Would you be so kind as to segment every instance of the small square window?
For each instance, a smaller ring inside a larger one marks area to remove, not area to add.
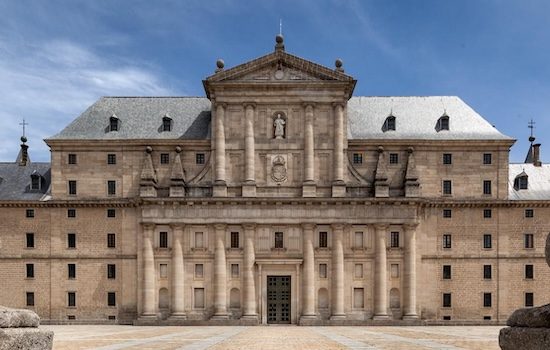
[[[446,249],[450,249],[452,246],[451,234],[444,234],[443,237],[443,248]]]
[[[76,293],[74,292],[69,292],[67,293],[68,307],[76,307]]]
[[[492,247],[492,235],[490,234],[484,234],[483,237],[483,248],[486,249],[491,249]]]
[[[26,209],[26,217],[29,218],[34,218],[35,216],[35,214],[34,209]]]
[[[115,248],[116,246],[116,237],[115,233],[108,233],[107,236],[107,247],[110,248]]]
[[[160,278],[168,278],[168,265],[166,264],[160,264],[159,269],[160,274]]]
[[[483,183],[483,194],[486,195],[491,195],[492,191],[492,185],[490,180],[484,180]]]
[[[116,195],[116,181],[112,180],[108,180],[110,181],[107,181],[108,195],[109,195],[111,196]]]
[[[452,181],[450,180],[443,180],[442,185],[442,189],[443,195],[452,195]]]
[[[443,209],[443,218],[451,218],[452,216],[452,210],[450,209]]]
[[[492,294],[490,293],[483,293],[483,306],[486,307],[491,307],[492,305]]]
[[[240,247],[239,243],[239,232],[231,232],[230,237],[231,235],[231,248],[233,248],[235,249]]]
[[[170,157],[168,153],[161,153],[160,156],[160,163],[163,164],[169,164],[170,160]]]
[[[34,248],[35,246],[34,233],[26,233],[26,248]]]
[[[353,164],[362,164],[363,160],[362,155],[361,153],[353,153]]]
[[[355,264],[354,273],[354,277],[357,279],[362,279],[363,277],[363,264]]]
[[[448,153],[444,153],[442,156],[442,161],[444,165],[448,165],[452,164],[452,154]]]
[[[397,248],[400,246],[399,237],[400,236],[399,232],[391,232],[390,237],[390,247],[393,248]]]
[[[26,292],[26,306],[33,306],[35,305],[34,296],[34,292]]]
[[[327,278],[327,264],[326,264],[322,263],[324,264],[319,264],[319,278]]]
[[[76,277],[76,264],[69,264],[67,265],[68,269],[68,279],[75,279]]]
[[[526,292],[528,293],[525,293],[525,307],[533,307],[534,305],[534,293],[530,292]]]
[[[490,316],[485,316],[484,315],[483,320],[490,320],[493,318]]]
[[[398,164],[399,162],[399,154],[397,153],[390,153],[389,156],[389,163],[392,164]]]
[[[32,264],[26,264],[26,278],[34,278],[34,264],[30,263]]]
[[[108,154],[107,157],[107,164],[110,165],[115,165],[117,163],[116,154]]]
[[[451,265],[443,265],[443,271],[442,275],[443,279],[451,279]]]
[[[327,248],[328,246],[328,233],[323,231],[319,232],[319,247],[322,248]]]
[[[533,218],[534,216],[534,210],[532,209],[525,209],[525,218]]]
[[[483,163],[484,165],[488,165],[492,164],[492,154],[490,153],[484,153],[483,156]]]
[[[114,292],[108,292],[107,301],[107,305],[112,307],[116,306],[116,293]]]
[[[107,278],[110,279],[116,279],[116,265],[114,264],[107,264]]]
[[[67,318],[69,320],[76,320],[76,316],[74,315],[68,315]]]
[[[492,279],[492,266],[490,265],[483,265],[483,277],[485,280],[489,280]]]
[[[284,248],[284,239],[283,232],[275,232],[275,237],[274,235],[275,240],[274,242],[274,246],[276,249],[280,249]]]
[[[239,265],[237,264],[231,264],[231,277],[234,278],[238,278],[239,276]]]
[[[203,153],[196,153],[196,164],[202,165],[205,164],[205,154]]]
[[[534,248],[534,235],[532,234],[524,234],[524,248],[529,249]]]
[[[490,209],[484,209],[483,212],[483,217],[486,218],[491,218],[492,216],[492,210]]]
[[[67,217],[70,218],[75,218],[76,216],[76,209],[68,209],[67,212]]]
[[[77,193],[77,182],[74,180],[69,180],[68,183],[68,194],[71,195],[76,195]]]
[[[203,278],[204,276],[204,265],[202,264],[195,264],[195,278]]]
[[[77,164],[77,155],[72,153],[70,154],[68,154],[68,164],[73,165]]]
[[[443,316],[443,320],[446,321],[450,321],[451,320],[451,316]]]
[[[451,293],[443,293],[443,307],[450,307],[452,306]]]
[[[67,236],[67,247],[70,248],[76,248],[76,234],[74,233],[68,233]]]
[[[162,248],[168,248],[168,232],[159,232],[159,247]]]
[[[533,279],[534,277],[534,265],[530,264],[526,264],[528,265],[525,265],[525,279]]]
[[[112,218],[116,217],[116,210],[114,209],[107,209],[107,216],[108,218]]]

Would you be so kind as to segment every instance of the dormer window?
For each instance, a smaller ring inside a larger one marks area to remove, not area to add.
[[[528,176],[525,172],[521,172],[514,180],[514,189],[517,190],[524,190],[528,189]]]
[[[114,115],[110,117],[109,124],[109,129],[111,132],[120,130],[119,129],[119,119],[113,114]]]
[[[31,184],[30,189],[33,190],[41,190],[41,183],[42,177],[38,172],[34,171],[31,175]]]
[[[162,128],[163,132],[170,132],[172,129],[172,119],[166,116],[162,118]]]
[[[438,120],[436,127],[436,129],[438,132],[444,130],[448,130],[450,129],[449,116],[445,115],[442,115]]]
[[[383,132],[391,130],[395,131],[396,129],[396,117],[392,115],[391,115],[386,118],[386,119],[383,126]]]

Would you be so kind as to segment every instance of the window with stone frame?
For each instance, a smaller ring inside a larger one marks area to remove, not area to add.
[[[492,265],[483,265],[483,279],[488,280],[492,279]]]
[[[35,304],[35,297],[34,292],[26,292],[26,306],[34,306]]]
[[[160,164],[169,164],[170,162],[170,157],[169,153],[161,153],[160,156]]]
[[[525,295],[525,307],[533,307],[534,305],[534,293],[530,292],[526,292]]]
[[[364,247],[364,233],[360,231],[356,231],[354,234],[354,248],[359,249],[365,248]]]
[[[76,234],[74,233],[68,233],[67,236],[67,248],[73,249],[76,248]]]
[[[34,264],[30,263],[29,263],[27,264],[26,265],[26,278],[30,279],[34,278]]]
[[[399,154],[397,153],[390,153],[389,156],[389,163],[392,164],[398,164],[399,162]]]
[[[76,165],[77,163],[77,155],[73,153],[69,153],[68,156],[68,164],[71,165]]]
[[[230,235],[230,247],[234,249],[238,248],[240,247],[239,236],[239,232],[231,232]]]
[[[168,232],[161,231],[160,233],[159,231],[159,248],[168,248]]]
[[[319,247],[322,248],[327,248],[328,246],[328,233],[325,231],[320,231],[319,234]]]
[[[451,234],[443,234],[442,239],[443,239],[442,243],[442,247],[445,249],[450,249],[452,246],[452,238]]]
[[[172,129],[172,119],[168,117],[164,116],[162,120],[162,128],[163,132],[170,132]]]
[[[283,249],[284,247],[284,236],[283,232],[275,232],[274,237],[274,248],[279,249]]]
[[[202,279],[204,276],[204,265],[202,264],[195,264],[194,274],[195,278],[197,278]]]
[[[483,183],[483,194],[486,195],[491,195],[492,193],[492,182],[489,180],[484,180]]]
[[[75,218],[76,216],[76,209],[67,209],[67,217],[70,218]]]
[[[443,293],[443,299],[442,306],[445,307],[452,307],[452,302],[451,293]]]
[[[445,165],[451,165],[452,163],[452,154],[450,153],[443,153],[442,158],[442,163]]]
[[[76,277],[76,264],[72,263],[71,263],[67,265],[68,279],[75,279]]]
[[[451,279],[451,265],[443,265],[442,274],[442,278],[445,279]]]
[[[239,264],[231,264],[231,277],[234,278],[238,278],[239,276]]]
[[[361,153],[353,153],[353,164],[362,164],[363,162],[363,158]]]
[[[534,216],[534,209],[525,209],[525,213],[524,214],[525,218],[533,218]]]
[[[107,247],[110,248],[116,248],[116,237],[115,233],[108,233],[107,236]]]
[[[534,265],[530,264],[526,264],[528,265],[525,265],[525,279],[534,279]]]
[[[26,233],[26,248],[34,248],[35,246],[35,244],[34,233]]]
[[[325,263],[321,263],[323,264],[319,264],[319,278],[323,278],[323,279],[327,278],[327,264]]]
[[[492,154],[490,153],[484,153],[483,156],[483,163],[484,165],[488,165],[492,164]]]
[[[110,165],[115,165],[117,163],[116,154],[107,154],[107,164]]]
[[[107,189],[108,189],[107,193],[109,196],[113,196],[116,195],[116,181],[112,180],[108,180],[107,183]]]
[[[202,232],[195,232],[194,239],[194,248],[196,248],[200,249],[205,248],[204,235],[204,233]]]
[[[34,209],[26,209],[26,218],[33,218],[35,217],[35,213]]]
[[[107,209],[107,217],[110,218],[115,218],[116,216],[116,210],[114,209]]]
[[[393,248],[399,248],[400,246],[400,233],[398,232],[391,232],[390,235],[390,247]]]
[[[197,165],[201,165],[205,164],[205,154],[203,153],[196,153],[196,163]]]
[[[116,264],[107,264],[107,278],[110,279],[116,279]]]
[[[77,195],[77,181],[75,180],[69,180],[68,183],[68,194],[71,195]]]
[[[490,209],[484,209],[483,212],[483,218],[492,218],[492,210]]]
[[[107,305],[112,307],[116,306],[116,293],[114,292],[108,292],[107,295]]]
[[[483,307],[492,307],[492,293],[490,293],[486,292],[488,293],[483,293]]]
[[[443,218],[451,218],[452,216],[452,210],[450,209],[443,209],[442,216],[443,214]]]
[[[70,307],[76,307],[76,292],[67,292],[67,306]]]
[[[486,249],[492,249],[492,235],[490,234],[484,234],[483,237],[483,248]]]
[[[442,183],[442,191],[443,195],[452,195],[452,181],[450,180],[443,180]]]
[[[529,249],[535,248],[534,247],[534,234],[524,234],[524,248]]]

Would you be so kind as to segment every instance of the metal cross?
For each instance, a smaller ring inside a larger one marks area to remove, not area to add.
[[[23,129],[23,137],[25,137],[25,126],[30,124],[26,123],[24,117],[22,123],[19,123],[19,125],[22,125]]]
[[[280,19],[280,30],[279,34],[282,35],[282,19]]]
[[[528,123],[528,128],[532,129],[531,130],[530,136],[533,137],[533,130],[535,126],[536,123],[535,123],[532,118]]]

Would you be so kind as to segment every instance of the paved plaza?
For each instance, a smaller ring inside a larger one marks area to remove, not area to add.
[[[190,349],[194,350],[207,349],[298,349],[302,350],[315,349],[362,349],[366,350],[385,349],[398,350],[402,349],[413,350],[434,349],[447,350],[476,349],[483,350],[498,350],[498,333],[502,326],[486,326],[396,327],[299,327],[295,326],[219,327],[147,327],[94,325],[76,326],[55,326],[41,326],[41,328],[55,331],[54,350],[69,350],[92,349],[108,350],[129,349]]]

